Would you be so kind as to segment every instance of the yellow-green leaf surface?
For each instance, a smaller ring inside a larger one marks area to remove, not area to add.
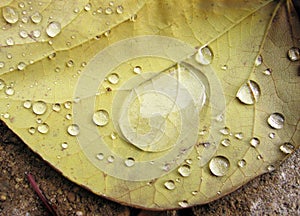
[[[299,147],[299,55],[300,39],[299,18],[291,1],[272,1],[268,0],[236,1],[167,0],[163,1],[129,0],[125,1],[85,0],[63,1],[58,0],[22,1],[11,1],[0,2],[0,107],[1,119],[31,148],[68,178],[95,193],[127,205],[150,209],[163,209],[182,208],[209,202],[229,193],[257,176],[275,169],[283,159]]]

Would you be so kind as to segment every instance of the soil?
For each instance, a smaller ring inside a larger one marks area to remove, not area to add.
[[[300,215],[300,171],[299,167],[300,161],[300,151],[299,149],[281,165],[279,169],[271,173],[266,174],[255,179],[236,191],[211,203],[182,210],[176,211],[168,211],[151,213],[128,207],[119,204],[98,196],[71,182],[41,159],[38,155],[34,153],[14,134],[0,121],[0,215],[19,216],[45,216],[49,214],[40,199],[30,185],[26,177],[25,172],[30,172],[47,198],[56,205],[58,216],[72,215],[127,216],[146,215],[157,216],[179,216],[220,215]]]

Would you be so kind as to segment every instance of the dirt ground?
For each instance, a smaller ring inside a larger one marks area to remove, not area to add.
[[[44,216],[48,215],[46,209],[30,185],[24,173],[29,171],[35,178],[38,184],[48,199],[57,206],[57,211],[60,216],[71,215],[128,216],[142,215],[163,216],[184,216],[215,215],[300,215],[300,151],[299,149],[289,158],[283,163],[279,169],[271,173],[264,175],[253,180],[249,183],[231,194],[209,204],[204,205],[177,211],[169,211],[152,213],[146,212],[141,213],[140,210],[124,206],[95,195],[88,191],[76,185],[65,178],[58,172],[52,168],[37,155],[30,150],[25,144],[4,125],[0,121],[0,215],[7,216]]]

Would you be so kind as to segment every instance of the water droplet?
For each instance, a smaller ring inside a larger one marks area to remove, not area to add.
[[[289,60],[295,62],[293,61],[298,61],[300,58],[300,49],[297,47],[293,47],[289,49],[287,53],[287,55],[289,59]]]
[[[23,38],[27,38],[28,36],[28,35],[27,31],[23,30],[22,29],[19,33],[20,37]]]
[[[64,103],[64,107],[67,109],[71,109],[72,103],[71,101],[67,101]]]
[[[4,68],[5,64],[4,62],[0,61],[0,69]]]
[[[276,168],[272,165],[268,165],[270,166],[267,166],[267,170],[270,172],[274,171],[275,169]]]
[[[67,131],[71,136],[75,136],[79,135],[80,131],[80,129],[78,125],[76,124],[72,124],[68,126]]]
[[[122,14],[124,10],[123,6],[122,5],[118,5],[120,6],[117,6],[116,11],[118,14]]]
[[[28,131],[30,134],[34,134],[36,131],[37,130],[33,127],[30,127],[28,130]]]
[[[185,162],[190,165],[192,164],[192,159],[186,159]]]
[[[17,5],[21,8],[24,8],[25,6],[24,2],[21,2]]]
[[[48,36],[53,38],[54,37],[58,35],[61,31],[61,24],[59,22],[53,21],[54,22],[50,22],[47,27],[46,30],[46,32]]]
[[[271,132],[273,133],[269,133],[269,138],[274,139],[275,137],[275,133]]]
[[[111,31],[109,30],[108,30],[104,32],[104,36],[107,37],[110,35]]]
[[[133,14],[130,18],[130,21],[135,22],[137,19],[137,14]]]
[[[109,120],[109,115],[107,111],[105,110],[99,110],[95,112],[93,116],[93,121],[96,125],[100,126],[104,126],[108,124]]]
[[[0,114],[2,115],[4,119],[8,119],[10,116],[10,114],[8,113],[3,113],[5,114]]]
[[[108,156],[107,160],[109,163],[113,163],[115,159],[114,156],[110,155],[111,156]]]
[[[260,96],[260,88],[258,84],[254,81],[250,80],[248,82],[243,84],[238,91],[236,95],[236,96],[242,103],[246,104],[251,105],[258,101],[258,100]]]
[[[52,110],[56,112],[59,112],[61,109],[61,105],[58,103],[56,103],[52,105]]]
[[[257,56],[257,58],[255,60],[255,66],[260,66],[262,64],[263,60],[261,55]]]
[[[285,143],[284,144],[280,146],[280,150],[284,153],[287,154],[291,154],[295,149],[295,147],[290,143],[287,142]]]
[[[61,145],[62,149],[67,149],[68,147],[68,143],[67,142],[63,142]]]
[[[227,70],[228,68],[228,66],[226,65],[224,65],[222,66],[221,67],[222,70]]]
[[[115,73],[111,73],[113,74],[108,75],[107,80],[112,84],[117,84],[119,81],[119,75]]]
[[[33,30],[32,32],[32,36],[36,38],[38,38],[42,35],[41,34],[40,30]]]
[[[216,176],[220,176],[219,177],[223,176],[229,171],[230,163],[228,159],[226,157],[222,156],[217,156],[212,158],[209,164],[210,171]]]
[[[268,68],[264,70],[263,73],[264,74],[268,76],[271,75],[272,71],[272,69]]]
[[[117,139],[117,134],[114,132],[113,131],[110,135],[111,139],[113,140]]]
[[[279,113],[274,113],[270,115],[267,121],[270,127],[274,128],[275,129],[282,129],[284,124],[285,119],[283,115]]]
[[[224,135],[229,135],[230,133],[230,129],[227,127],[223,127],[225,128],[220,129],[220,132]]]
[[[6,95],[10,96],[14,95],[15,91],[13,88],[13,87],[8,86],[5,91]]]
[[[262,160],[263,158],[263,156],[262,155],[258,155],[257,158],[258,160]]]
[[[195,196],[198,194],[198,191],[192,191],[192,195]]]
[[[34,113],[38,115],[42,115],[46,112],[47,108],[47,106],[45,102],[41,101],[39,101],[35,102],[32,106],[32,109]]]
[[[19,16],[15,9],[12,7],[4,7],[2,10],[2,15],[6,22],[13,24],[17,22],[19,18]]]
[[[36,122],[39,124],[43,123],[42,122],[42,119],[41,118],[37,118]]]
[[[113,12],[112,8],[108,7],[105,9],[105,14],[109,15],[113,13]]]
[[[17,66],[18,70],[22,71],[23,70],[25,69],[26,65],[24,62],[19,62],[19,64]]]
[[[55,70],[55,72],[58,72],[56,73],[60,72],[60,68],[58,67],[56,67]]]
[[[97,159],[99,160],[103,160],[104,158],[104,154],[102,153],[98,153],[96,156]]]
[[[68,114],[65,116],[67,120],[71,120],[72,118],[72,114]]]
[[[23,107],[27,109],[30,109],[32,105],[32,104],[30,100],[27,100],[23,102]]]
[[[32,22],[37,24],[41,22],[42,18],[42,15],[38,12],[36,12],[32,14],[31,17]]]
[[[242,168],[242,167],[246,166],[246,161],[243,159],[238,161],[238,166]]]
[[[226,138],[225,140],[224,138],[221,142],[222,145],[226,147],[228,147],[231,143],[231,141],[230,140]]]
[[[66,63],[67,67],[73,67],[74,65],[74,64],[73,60],[70,60]]]
[[[211,49],[207,46],[205,46],[200,48],[199,48],[197,53],[195,57],[196,61],[201,64],[204,65],[208,65],[212,62],[213,58],[213,54]]]
[[[240,133],[237,133],[234,135],[236,139],[240,139],[239,140],[243,139],[244,136],[242,132],[238,132]]]
[[[77,13],[81,10],[79,8],[75,8],[73,11],[75,13]]]
[[[252,139],[251,137],[250,144],[250,145],[254,147],[255,148],[260,144],[260,140],[258,138],[254,137]]]
[[[49,129],[49,126],[45,123],[42,124],[37,127],[38,132],[43,133],[41,134],[45,134],[48,133]]]
[[[178,202],[178,205],[181,207],[185,208],[189,206],[187,201],[185,200]]]
[[[12,37],[10,37],[6,39],[6,43],[9,47],[10,46],[14,45],[14,41]]]
[[[135,162],[134,158],[129,157],[129,158],[126,159],[125,162],[124,162],[127,167],[131,167],[134,166]]]
[[[142,70],[141,66],[136,66],[133,68],[133,72],[137,74],[139,74],[143,71]]]
[[[90,11],[92,7],[93,6],[89,3],[85,5],[84,10],[86,11]]]
[[[5,82],[1,79],[0,80],[0,90],[4,89],[5,85],[6,86]]]
[[[191,169],[189,165],[183,165],[179,167],[178,170],[179,174],[184,177],[188,177],[191,173]]]
[[[164,185],[166,189],[170,190],[174,190],[176,188],[175,183],[173,180],[169,180],[165,182]]]
[[[54,59],[56,57],[56,53],[54,52],[55,53],[51,53],[48,57],[50,60]]]

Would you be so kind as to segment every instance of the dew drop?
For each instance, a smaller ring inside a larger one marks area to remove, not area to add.
[[[38,12],[36,12],[32,14],[31,17],[32,22],[37,24],[41,22],[42,18],[42,15]]]
[[[28,131],[30,134],[34,134],[36,131],[37,130],[33,127],[30,127],[28,130]]]
[[[113,140],[117,139],[117,134],[114,132],[113,132],[110,134],[110,138]]]
[[[54,22],[50,22],[47,27],[46,30],[46,32],[48,36],[53,38],[54,37],[58,35],[61,31],[61,24],[59,22],[53,21]]]
[[[99,110],[95,112],[93,116],[93,121],[96,125],[100,126],[104,126],[108,124],[109,120],[109,115],[107,111],[105,110]]]
[[[98,153],[96,156],[97,159],[99,160],[103,160],[104,158],[104,154],[102,153]]]
[[[230,133],[230,129],[227,127],[223,127],[225,128],[220,129],[221,134],[225,135],[229,135]]]
[[[185,208],[189,206],[187,201],[185,200],[178,202],[178,205],[181,207]]]
[[[197,53],[195,57],[196,61],[201,64],[204,65],[208,65],[212,62],[213,58],[213,54],[211,49],[207,46],[205,46],[200,48],[199,48]]]
[[[19,18],[19,16],[15,9],[12,7],[4,7],[2,10],[2,15],[6,22],[13,24],[17,22]]]
[[[238,161],[238,166],[242,168],[242,167],[246,166],[246,161],[243,159]]]
[[[118,14],[122,14],[124,10],[123,6],[122,5],[118,5],[120,6],[117,6],[116,11]]]
[[[89,3],[85,5],[84,10],[86,11],[90,11],[92,7],[93,6]]]
[[[51,60],[55,58],[56,57],[56,53],[55,52],[50,54],[49,54],[48,58]]]
[[[217,156],[212,158],[209,164],[210,171],[216,176],[220,176],[219,177],[223,176],[229,171],[230,163],[228,159],[226,157],[222,156]]]
[[[228,147],[231,143],[231,142],[227,137],[225,140],[224,138],[221,142],[222,145],[226,147]]]
[[[119,81],[119,75],[115,73],[111,73],[113,74],[108,75],[107,80],[112,84],[117,84]]]
[[[65,116],[67,120],[71,120],[72,118],[72,114],[68,114]]]
[[[52,105],[52,110],[56,112],[59,112],[61,109],[61,105],[58,103],[56,103]]]
[[[175,183],[173,180],[169,180],[165,182],[164,185],[166,189],[170,190],[174,190],[176,188]]]
[[[192,195],[195,196],[198,194],[198,191],[192,191]]]
[[[267,170],[270,172],[274,171],[275,169],[276,168],[272,165],[268,165],[270,166],[267,166]]]
[[[258,101],[258,100],[260,96],[260,88],[258,84],[254,81],[250,80],[248,82],[243,84],[238,91],[236,95],[236,96],[242,103],[246,104],[251,105]]]
[[[20,37],[23,38],[27,38],[28,36],[28,35],[27,31],[23,30],[22,29],[19,33]]]
[[[295,62],[293,61],[298,61],[300,58],[300,49],[297,47],[293,47],[289,49],[287,53],[287,55],[289,59],[289,60]]]
[[[5,85],[6,86],[5,82],[1,79],[0,80],[0,90],[4,89]]]
[[[36,122],[39,124],[43,123],[42,122],[42,119],[41,118],[37,118]]]
[[[141,66],[136,66],[133,68],[133,72],[136,74],[140,74],[142,71],[142,70]]]
[[[192,164],[192,159],[186,159],[185,162],[190,165]]]
[[[10,46],[14,45],[14,41],[12,37],[10,37],[6,39],[6,43],[9,47]]]
[[[32,106],[32,109],[34,113],[38,115],[42,115],[46,112],[47,108],[47,106],[45,102],[41,101],[39,101],[35,102]]]
[[[32,36],[36,38],[38,38],[42,35],[41,34],[40,30],[33,30],[32,32]]]
[[[274,139],[275,137],[275,133],[271,132],[273,133],[269,133],[269,138]]]
[[[113,163],[115,159],[114,156],[110,155],[111,156],[108,156],[107,160],[109,163]]]
[[[21,71],[25,69],[26,65],[24,62],[19,62],[18,66],[17,64],[17,69]]]
[[[10,114],[8,113],[3,113],[5,114],[0,114],[2,115],[4,119],[8,119],[10,116]]]
[[[113,13],[113,12],[112,8],[108,7],[105,9],[105,14],[109,15]]]
[[[70,60],[66,63],[67,67],[73,67],[74,65],[74,64],[73,60]]]
[[[240,133],[236,133],[235,136],[234,134],[235,138],[240,140],[244,138],[244,136],[242,132],[238,132]]]
[[[135,22],[137,19],[137,14],[133,14],[133,16],[132,14],[129,20],[133,22]]]
[[[283,115],[279,113],[274,113],[270,115],[267,121],[270,127],[274,128],[275,129],[282,129],[284,124],[285,119]]]
[[[27,100],[23,102],[23,107],[27,109],[30,109],[32,105],[32,104],[30,100]]]
[[[21,2],[17,5],[21,8],[24,8],[25,6],[24,2]]]
[[[45,123],[42,124],[37,127],[38,132],[43,133],[41,134],[45,134],[48,133],[49,129],[49,126]]]
[[[129,158],[126,159],[125,162],[124,162],[127,167],[131,167],[134,166],[135,162],[134,158],[129,157]]]
[[[67,131],[71,136],[76,136],[80,133],[80,129],[78,125],[76,124],[72,124],[68,126]]]
[[[67,149],[68,147],[68,143],[67,142],[63,142],[61,145],[62,149]]]
[[[179,174],[184,177],[188,177],[191,173],[191,169],[189,165],[183,165],[179,167],[178,170]]]
[[[251,137],[250,144],[251,146],[255,148],[260,144],[260,140],[258,138],[254,137],[252,139]]]
[[[284,153],[287,154],[291,154],[295,149],[295,147],[290,143],[287,142],[285,143],[280,146],[280,150]]]
[[[72,103],[71,101],[67,101],[64,103],[64,107],[67,109],[71,109]]]
[[[14,95],[15,91],[13,88],[13,87],[8,86],[5,91],[6,95],[10,96]]]
[[[4,62],[0,61],[0,69],[4,68],[5,64]]]
[[[262,64],[263,60],[261,55],[257,56],[257,58],[255,60],[255,66],[260,66]]]
[[[264,70],[263,73],[263,74],[268,76],[271,75],[272,71],[272,69],[268,68]]]

